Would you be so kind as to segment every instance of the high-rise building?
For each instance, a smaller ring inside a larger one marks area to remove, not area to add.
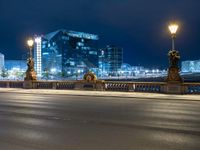
[[[35,59],[36,69],[37,73],[41,71],[41,72],[45,71],[56,72],[61,72],[65,74],[70,74],[72,75],[77,73],[77,71],[84,72],[89,69],[98,68],[98,53],[97,42],[99,38],[97,35],[86,33],[73,31],[63,30],[65,29],[61,29],[54,32],[52,32],[44,36],[40,39],[37,37],[35,44],[34,61]]]
[[[189,72],[193,73],[198,72],[200,72],[200,60],[196,60],[192,61],[182,61],[181,66],[181,71],[186,73]]]
[[[123,63],[123,48],[117,47],[118,46],[108,45],[106,48],[100,49],[99,62],[99,69],[103,71],[101,72],[106,72],[110,74],[111,75],[117,75],[120,70]]]
[[[35,69],[37,73],[37,76],[40,77],[41,77],[42,73],[42,56],[41,58],[42,50],[42,38],[37,36],[38,37],[35,37],[34,43],[35,41],[34,48],[34,54],[35,62],[34,60],[35,64]]]
[[[1,52],[0,55],[0,72],[4,67],[4,56]]]

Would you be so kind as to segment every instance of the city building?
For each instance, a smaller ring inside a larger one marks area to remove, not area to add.
[[[35,63],[35,71],[37,72],[37,76],[39,79],[42,75],[42,65],[41,67],[42,63],[42,56],[41,58],[42,52],[42,39],[41,37],[37,37],[36,35],[34,42],[35,42],[34,46],[35,44],[34,49],[34,57],[35,61],[34,59]]]
[[[26,60],[5,60],[5,69],[8,70],[20,70],[25,72],[27,68]]]
[[[188,61],[182,61],[181,66],[181,72],[186,73],[199,73],[200,71],[200,60],[195,60],[191,61],[187,60]]]
[[[5,70],[4,74],[8,74],[6,76],[7,79],[9,79],[16,80],[14,79],[20,80],[24,80],[24,76],[27,68],[27,65],[26,60],[5,60]]]
[[[99,62],[99,70],[104,74],[108,74],[112,76],[114,76],[118,75],[120,70],[121,70],[121,67],[123,63],[123,49],[119,47],[111,45],[108,45],[106,48],[100,49]]]
[[[3,68],[4,70],[4,56],[1,52],[0,55],[0,70],[1,72]]]
[[[83,73],[89,70],[97,70],[98,68],[98,50],[97,43],[99,39],[98,35],[91,34],[82,32],[70,31],[64,29],[60,29],[60,30],[55,31],[40,37],[36,37],[35,39],[34,54],[35,66],[37,74],[42,74],[42,72],[60,73],[65,76],[71,76]]]

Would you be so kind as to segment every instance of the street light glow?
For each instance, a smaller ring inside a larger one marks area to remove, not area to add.
[[[34,41],[31,39],[30,38],[27,42],[28,46],[31,47],[33,46]]]
[[[172,34],[176,34],[177,31],[179,27],[177,24],[170,24],[168,27],[171,33]]]

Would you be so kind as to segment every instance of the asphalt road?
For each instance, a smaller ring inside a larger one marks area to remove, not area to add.
[[[11,93],[0,93],[0,150],[200,150],[200,101],[161,100],[126,98],[79,96],[55,95],[29,94]]]

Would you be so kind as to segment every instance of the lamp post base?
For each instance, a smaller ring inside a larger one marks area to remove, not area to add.
[[[35,73],[34,66],[34,62],[32,57],[30,56],[27,61],[27,65],[28,67],[26,73],[26,77],[23,79],[26,81],[32,81],[37,80],[36,71]]]
[[[179,72],[179,68],[177,67],[171,67],[173,66],[169,67],[168,74],[166,81],[167,83],[164,90],[166,92],[164,93],[173,94],[183,94],[184,92],[184,88],[182,82],[183,84],[183,79],[180,75]]]
[[[181,83],[183,82],[183,80],[179,73],[179,68],[177,67],[169,67],[168,74],[166,81],[166,82],[170,83],[168,82],[173,83],[178,83],[176,82]]]
[[[169,82],[169,84],[168,82],[164,88],[164,93],[169,94],[184,94],[185,89],[184,88],[183,84],[180,82]]]
[[[29,80],[33,81],[37,80],[36,72],[34,71],[27,71],[26,74],[26,76],[24,80],[27,81],[31,81]]]

